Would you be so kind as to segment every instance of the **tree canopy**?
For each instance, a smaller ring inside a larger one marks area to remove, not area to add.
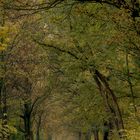
[[[139,93],[140,89],[140,28],[140,6],[138,0],[45,0],[1,0],[0,3],[0,85],[0,139],[5,140],[54,140],[55,138],[59,140],[111,140],[139,140],[140,122],[140,97]]]

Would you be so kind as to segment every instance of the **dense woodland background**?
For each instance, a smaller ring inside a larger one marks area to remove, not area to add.
[[[121,140],[140,140],[140,6],[139,0],[0,0],[0,140]]]

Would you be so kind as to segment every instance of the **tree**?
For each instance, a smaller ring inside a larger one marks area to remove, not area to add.
[[[126,77],[122,67],[124,64],[123,59],[126,52],[125,52],[127,41],[133,32],[135,37],[140,36],[137,34],[137,30],[135,30],[134,22],[130,15],[123,8],[122,10],[114,9],[113,12],[110,12],[110,7],[107,8],[103,6],[93,5],[97,9],[101,9],[95,16],[94,12],[93,7],[87,4],[87,7],[79,5],[79,6],[72,7],[71,11],[71,15],[68,15],[70,21],[65,19],[64,24],[60,24],[60,29],[55,29],[50,33],[52,37],[52,42],[47,38],[47,43],[43,43],[35,39],[35,41],[44,47],[52,48],[63,53],[73,57],[76,61],[81,61],[83,70],[88,69],[93,75],[96,83],[104,100],[106,105],[106,109],[112,114],[117,115],[117,119],[110,123],[116,123],[112,125],[119,130],[124,128],[122,121],[122,117],[116,97],[109,85],[108,78],[114,73],[114,69],[117,64],[121,68],[117,70],[115,76],[117,78],[121,78],[121,76]],[[51,27],[51,26],[55,27],[59,24],[59,20],[62,21],[65,16],[65,12],[61,13],[61,9],[57,8],[57,12],[60,11],[57,16],[56,21],[47,26]],[[68,62],[67,68],[69,64],[69,62],[74,61],[68,57],[67,61],[64,54],[64,59],[61,60],[65,61]],[[106,16],[99,14],[106,11],[106,14],[110,13],[109,18],[110,19],[106,19]],[[97,17],[98,21],[92,21],[92,17]],[[123,58],[122,59],[122,65],[118,63],[120,63],[119,57]],[[107,98],[104,92],[104,89],[108,93]],[[79,21],[74,22],[74,15],[78,21],[79,18]],[[117,74],[120,70],[121,74],[119,77]],[[106,22],[110,23],[108,27],[106,24]],[[119,13],[121,16],[121,18],[118,18]],[[75,14],[79,13],[79,17]],[[63,31],[59,30],[63,27]],[[126,17],[126,22],[123,21]],[[128,29],[133,29],[132,32]],[[103,47],[100,50],[99,46]],[[60,37],[62,42],[60,44]],[[134,51],[131,47],[132,53]],[[121,51],[122,51],[122,55],[120,56]],[[113,63],[109,60],[112,59]],[[125,36],[126,33],[129,36]],[[110,48],[110,51],[106,50]],[[92,45],[94,41],[94,46]],[[118,37],[121,35],[121,38]],[[103,71],[103,75],[101,71]],[[119,26],[119,31],[118,29]]]
[[[25,139],[32,139],[31,131],[35,131],[34,126],[36,125],[37,139],[39,139],[39,133],[43,125],[42,120],[48,122],[44,118],[48,108],[40,109],[44,105],[48,98],[53,104],[52,110],[58,110],[62,113],[56,112],[56,119],[62,122],[58,125],[63,125],[73,131],[77,132],[80,140],[82,134],[86,139],[90,139],[91,133],[95,135],[95,140],[99,140],[99,132],[102,133],[104,140],[126,137],[130,138],[131,133],[137,128],[136,134],[139,129],[139,98],[138,94],[139,88],[139,41],[139,1],[127,1],[123,0],[113,1],[107,0],[103,1],[91,0],[86,1],[82,0],[73,0],[65,1],[61,0],[49,1],[10,1],[8,0],[2,3],[5,11],[4,13],[10,22],[16,23],[17,30],[21,30],[17,41],[13,43],[17,46],[9,50],[8,63],[6,67],[11,68],[5,76],[7,80],[5,84],[8,94],[11,89],[15,96],[20,95],[19,99],[24,100],[20,107],[18,104],[18,110],[23,109],[21,113],[22,121],[21,125],[25,124]],[[44,92],[45,87],[39,87],[40,84],[47,85],[48,89],[54,89],[51,99]],[[43,79],[39,80],[40,77],[46,77],[46,72],[49,78],[47,82]],[[131,139],[135,139],[139,136],[135,134]],[[40,116],[40,110],[45,114]],[[126,136],[124,130],[128,130]],[[128,124],[132,117],[132,122]],[[12,89],[13,85],[16,89]],[[5,97],[3,101],[7,101]],[[34,119],[37,121],[32,121]]]

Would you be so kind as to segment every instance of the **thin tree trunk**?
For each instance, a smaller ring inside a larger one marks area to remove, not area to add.
[[[130,91],[132,99],[133,106],[136,118],[137,116],[137,109],[135,105],[135,100],[134,95],[135,97],[133,87],[131,80],[130,73],[129,64],[129,60],[128,51],[126,51],[126,63],[127,77],[127,81],[129,85],[130,89]]]
[[[109,140],[109,134],[112,129],[112,124],[107,122],[105,122],[104,125],[103,136],[103,140]]]
[[[37,129],[36,136],[36,140],[40,140],[40,132],[38,127]]]
[[[94,140],[99,140],[99,131],[98,130],[94,130],[93,135],[94,133]]]
[[[107,131],[108,132],[104,132],[103,140],[109,140],[108,135],[109,137],[109,132]]]
[[[81,140],[82,136],[82,133],[80,132],[78,132],[78,139]]]
[[[107,113],[108,112],[112,114],[112,118],[109,120],[112,125],[118,130],[118,135],[119,133],[121,139],[122,135],[119,131],[124,129],[124,126],[121,112],[118,104],[117,99],[115,95],[109,85],[107,79],[106,81],[106,77],[101,74],[98,70],[90,69],[90,73],[91,72],[96,83],[99,89],[100,93],[103,98],[105,105]]]
[[[91,140],[91,132],[89,130],[85,135],[85,140]]]
[[[31,120],[30,107],[30,103],[26,103],[25,105],[24,103],[24,110],[25,108],[24,113],[24,124],[25,136],[25,140],[33,140],[33,134],[31,130]]]
[[[112,124],[114,127],[115,123],[114,124],[115,120],[114,115],[115,117],[114,111],[112,107],[109,102],[111,101],[108,100],[108,96],[106,94],[102,84],[97,76],[98,75],[94,75],[94,79],[99,89],[99,94],[100,92],[101,96],[103,99],[105,106],[105,108],[106,112],[110,114],[111,112],[113,119],[112,118],[109,120]]]
[[[37,125],[37,127],[36,130],[37,128],[36,133],[36,140],[40,140],[40,129],[42,116],[42,112],[41,114],[39,114]]]
[[[97,75],[104,85],[104,86],[109,97],[111,97],[112,101],[112,108],[114,108],[114,112],[116,116],[114,117],[118,117],[116,119],[117,123],[116,121],[117,124],[116,124],[119,130],[122,129],[124,129],[124,126],[121,112],[118,104],[117,99],[115,95],[109,85],[106,79],[107,78],[103,76],[100,72],[96,70],[95,73]]]

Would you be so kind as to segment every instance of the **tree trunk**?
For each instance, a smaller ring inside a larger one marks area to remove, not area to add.
[[[109,140],[108,135],[109,137],[109,131],[105,131],[107,132],[104,132],[103,140]]]
[[[120,134],[120,138],[122,137],[122,133],[121,135],[119,131],[119,130],[123,130],[124,128],[123,120],[122,117],[121,112],[119,106],[117,102],[117,99],[115,95],[109,85],[107,80],[105,76],[101,74],[98,70],[90,69],[90,71],[93,75],[95,81],[99,89],[100,93],[103,98],[105,105],[107,113],[108,112],[112,114],[112,118],[109,120],[112,124],[118,131],[119,136]]]
[[[114,129],[112,128],[112,124],[107,122],[105,122],[104,125],[103,136],[103,140],[109,140],[109,136],[110,130]]]
[[[80,132],[78,132],[78,139],[81,140],[82,136],[82,133]]]
[[[39,114],[37,123],[36,134],[36,140],[40,140],[40,129],[42,116],[43,112],[40,114]]]
[[[38,127],[37,129],[36,136],[36,140],[40,140],[40,132]]]
[[[93,135],[94,133],[94,140],[99,140],[99,135],[98,130],[94,130]]]
[[[33,140],[33,135],[31,129],[31,120],[30,107],[30,103],[26,103],[25,105],[24,103],[24,124],[25,136],[25,140]]]
[[[91,131],[90,130],[86,132],[88,133],[85,134],[85,140],[91,140]]]
[[[117,102],[117,99],[115,95],[111,89],[106,79],[107,78],[103,76],[100,72],[96,70],[95,73],[103,84],[106,90],[106,94],[110,97],[111,101],[110,102],[112,103],[110,103],[112,106],[112,108],[114,112],[114,116],[116,119],[115,124],[116,122],[116,126],[118,130],[123,129],[124,129],[124,126],[121,112],[119,106]]]
[[[25,120],[24,124],[25,122],[25,140],[33,140],[33,138],[31,128],[30,117],[26,117]]]

